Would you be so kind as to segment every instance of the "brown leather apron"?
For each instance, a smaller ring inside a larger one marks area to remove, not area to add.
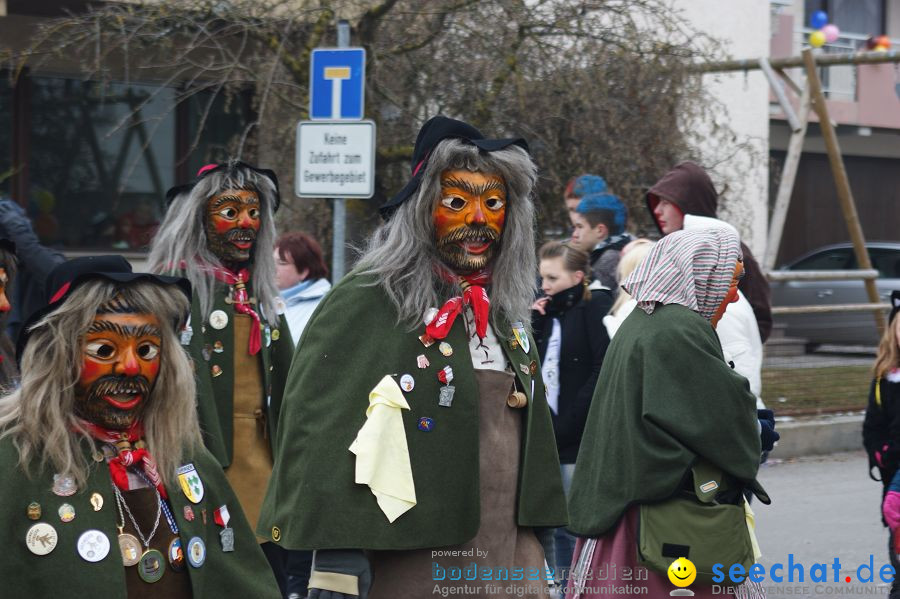
[[[508,408],[506,400],[513,388],[513,374],[494,370],[475,370],[479,393],[479,464],[481,517],[479,530],[474,538],[460,545],[407,551],[377,551],[370,554],[374,582],[368,599],[418,599],[434,596],[436,584],[446,589],[467,587],[465,592],[457,591],[457,595],[486,595],[548,598],[547,581],[481,580],[485,568],[494,573],[507,569],[511,575],[514,568],[536,568],[542,577],[545,571],[543,550],[532,529],[518,527],[516,520],[518,478],[522,440],[522,421],[524,410]],[[471,571],[473,562],[479,570],[475,580],[434,580],[433,562],[448,573],[452,567]],[[472,556],[432,557],[432,549],[472,551]]]
[[[227,480],[235,492],[252,529],[255,530],[271,473],[273,461],[266,433],[265,413],[263,409],[264,394],[259,355],[249,355],[247,350],[250,327],[254,323],[249,315],[235,313],[234,318],[234,379],[233,402],[233,456],[231,464],[225,471]]]

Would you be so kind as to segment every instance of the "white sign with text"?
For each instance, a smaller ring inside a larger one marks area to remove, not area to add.
[[[353,122],[300,121],[297,126],[295,172],[295,192],[298,197],[315,198],[370,198],[374,193],[375,159],[375,122],[366,120]]]

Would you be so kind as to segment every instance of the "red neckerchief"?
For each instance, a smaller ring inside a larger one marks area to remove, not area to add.
[[[108,465],[113,483],[120,489],[124,491],[131,490],[128,480],[127,467],[136,467],[141,469],[146,477],[156,488],[162,497],[167,499],[167,493],[159,475],[157,466],[148,449],[144,448],[132,449],[133,444],[141,440],[144,434],[142,422],[137,421],[128,429],[124,431],[106,429],[83,419],[79,419],[80,426],[87,430],[95,439],[116,446],[119,455],[108,460]]]
[[[261,350],[261,323],[258,314],[251,308],[246,286],[250,278],[249,269],[243,268],[236,274],[226,268],[210,265],[200,264],[201,269],[212,274],[218,281],[226,283],[232,287],[232,304],[236,312],[249,315],[253,320],[250,330],[248,349],[249,355],[255,355]],[[185,268],[184,261],[180,267]]]
[[[459,282],[463,290],[463,295],[454,297],[447,301],[438,311],[437,315],[426,327],[426,334],[435,339],[443,339],[448,335],[457,316],[462,313],[464,306],[468,305],[472,307],[475,321],[476,333],[480,339],[484,338],[487,332],[490,301],[484,286],[491,283],[491,273],[487,269],[468,275],[454,275]],[[447,273],[442,271],[442,276],[448,280],[453,280]]]

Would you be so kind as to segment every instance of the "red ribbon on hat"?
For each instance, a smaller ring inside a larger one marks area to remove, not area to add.
[[[484,270],[470,275],[457,276],[464,295],[451,298],[438,310],[437,316],[426,326],[426,334],[435,339],[444,339],[448,335],[457,316],[462,313],[464,307],[468,305],[472,308],[474,316],[477,335],[483,340],[487,332],[490,301],[484,286],[491,282],[491,271]]]
[[[167,492],[161,481],[157,466],[148,449],[142,448],[137,449],[123,448],[118,448],[118,444],[126,441],[130,444],[135,443],[143,438],[144,432],[142,423],[138,420],[128,429],[124,431],[106,429],[95,424],[78,418],[80,426],[86,430],[96,439],[117,446],[119,455],[108,460],[108,466],[113,483],[120,489],[124,491],[131,490],[127,474],[127,468],[132,467],[140,468],[149,481],[155,486],[161,496],[167,500]]]

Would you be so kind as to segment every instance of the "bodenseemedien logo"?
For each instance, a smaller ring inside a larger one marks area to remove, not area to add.
[[[683,556],[673,561],[670,565],[667,571],[670,582],[678,588],[670,592],[670,596],[692,596],[695,594],[686,587],[693,583],[696,578],[697,572],[696,568],[692,562]]]

